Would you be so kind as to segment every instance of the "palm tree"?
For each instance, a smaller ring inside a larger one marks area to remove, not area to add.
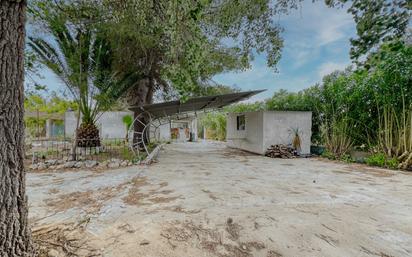
[[[96,29],[84,22],[75,23],[71,21],[69,17],[62,12],[56,12],[52,13],[44,12],[41,20],[45,28],[50,35],[44,38],[38,37],[28,37],[28,45],[37,56],[40,62],[47,67],[64,83],[74,99],[78,104],[81,115],[81,124],[76,133],[76,138],[77,146],[100,146],[99,131],[95,124],[96,120],[102,111],[107,107],[108,99],[113,99],[107,96],[113,92],[112,82],[110,69],[111,65],[110,51],[110,47],[106,40],[99,35]],[[32,14],[38,15],[38,9],[36,14],[33,10]]]

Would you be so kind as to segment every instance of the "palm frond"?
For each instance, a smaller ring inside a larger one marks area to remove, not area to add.
[[[28,44],[29,46],[40,58],[41,63],[45,65],[54,72],[60,77],[66,75],[67,73],[67,67],[63,60],[62,60],[57,52],[57,50],[52,47],[49,43],[42,39],[29,37],[29,41]]]

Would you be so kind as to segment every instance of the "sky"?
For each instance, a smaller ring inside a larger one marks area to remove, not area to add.
[[[320,82],[323,76],[337,70],[341,70],[351,64],[349,56],[350,44],[349,38],[356,36],[355,24],[351,15],[346,12],[346,9],[328,8],[321,0],[314,3],[306,0],[300,9],[278,19],[279,24],[284,28],[283,36],[284,40],[284,47],[282,53],[282,57],[278,65],[278,73],[274,73],[266,64],[266,60],[264,55],[257,55],[252,63],[251,69],[243,72],[231,72],[218,75],[213,78],[215,82],[231,86],[235,85],[243,90],[267,89],[267,91],[254,97],[249,100],[262,100],[272,96],[274,92],[280,89],[284,89],[295,92]]]
[[[277,67],[278,73],[267,67],[265,55],[256,55],[254,60],[251,64],[251,68],[245,71],[224,73],[214,76],[213,80],[220,84],[237,87],[244,91],[259,89],[268,89],[264,92],[248,100],[250,101],[263,100],[272,96],[274,92],[283,89],[295,92],[320,82],[323,76],[336,70],[342,70],[351,63],[349,56],[350,43],[349,39],[355,36],[355,24],[351,15],[347,13],[345,9],[329,8],[321,1],[314,2],[306,0],[298,10],[294,10],[289,14],[274,18],[284,29],[282,36],[284,40],[284,47],[282,51],[282,57]],[[43,79],[35,79],[40,83],[48,86],[50,90],[61,91],[65,86],[46,68],[40,71]]]

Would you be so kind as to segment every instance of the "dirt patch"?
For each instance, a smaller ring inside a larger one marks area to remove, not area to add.
[[[162,209],[162,210],[166,210],[174,212],[182,213],[187,214],[195,214],[201,212],[201,210],[189,210],[185,209],[180,206],[175,206],[171,207],[167,207]]]
[[[239,224],[232,222],[234,221],[230,218],[229,217],[226,223],[226,230],[230,236],[229,238],[231,238],[233,240],[238,240],[240,235],[240,231],[242,228]]]
[[[358,164],[351,164],[347,166],[342,169],[349,171],[354,171],[363,172],[363,173],[372,175],[376,177],[391,177],[395,175],[396,173],[397,172],[393,170],[381,169],[376,167],[372,167],[364,165]]]
[[[168,203],[174,201],[180,197],[154,197],[147,200],[151,201],[149,202],[156,203]]]
[[[330,245],[334,247],[336,247],[338,245],[339,241],[335,239],[330,236],[322,234],[315,234],[315,236],[324,241]]]
[[[161,194],[166,195],[170,194],[174,192],[173,190],[163,190],[161,191],[157,191],[155,192]]]
[[[213,194],[209,194],[208,196],[210,196],[208,197],[215,201],[219,199],[221,199],[217,197]]]
[[[367,248],[363,246],[360,246],[361,252],[363,252],[369,255],[371,255],[383,257],[394,257],[391,255],[389,255],[385,253],[381,252],[377,252],[370,250]]]
[[[44,183],[34,183],[30,185],[33,187],[43,187],[44,185]]]
[[[273,250],[269,250],[271,251],[268,251],[267,257],[283,257],[283,255]]]
[[[224,247],[227,252],[228,253],[218,254],[219,257],[253,257],[253,255],[247,250],[249,249],[244,249],[238,246],[233,245],[229,244],[224,244]]]
[[[127,224],[124,224],[120,226],[118,226],[118,229],[125,232],[130,233],[134,233],[136,230],[131,227],[131,225],[126,223]]]
[[[253,241],[245,243],[246,247],[251,249],[252,248],[256,249],[257,250],[265,249],[266,248],[264,243],[256,241]]]
[[[33,241],[37,252],[37,256],[41,257],[58,256],[101,256],[100,251],[87,245],[88,239],[88,235],[85,231],[85,227],[89,219],[85,219],[78,224],[59,224],[37,227],[33,228],[32,233]]]
[[[127,204],[132,205],[142,205],[143,203],[142,201],[149,196],[149,194],[145,194],[140,192],[140,188],[149,184],[144,177],[137,177],[131,180],[131,187],[129,188],[128,195],[121,199]]]
[[[99,211],[105,202],[113,198],[121,191],[126,187],[128,183],[122,183],[115,187],[105,187],[95,190],[81,191],[58,195],[58,197],[52,200],[47,200],[46,202],[47,206],[57,212],[64,211],[73,208],[80,208],[84,210],[88,213],[95,213]]]
[[[345,175],[349,173],[351,173],[349,172],[353,170],[348,170],[348,168],[345,172],[345,170],[331,170],[331,172],[339,174]]]
[[[180,244],[189,244],[208,252],[213,256],[224,257],[253,257],[253,251],[260,251],[266,248],[264,243],[256,241],[244,242],[240,242],[234,239],[233,235],[229,235],[228,238],[224,238],[225,233],[216,229],[207,228],[201,225],[197,225],[190,221],[182,223],[176,222],[173,223],[162,231],[161,236],[166,239],[169,245],[174,249]],[[233,222],[231,226],[237,227]]]
[[[93,196],[93,191],[85,191],[83,192],[73,192],[73,193],[58,195],[60,196],[56,199],[46,201],[48,207],[51,207],[53,210],[58,212],[70,209],[76,207],[80,207],[80,208],[84,207],[91,206],[97,207],[97,201]]]
[[[54,178],[52,181],[53,184],[58,185],[62,184],[64,181],[64,179],[62,178]]]
[[[208,194],[209,198],[210,198],[215,201],[219,199],[220,199],[220,198],[211,193],[211,191],[204,189],[202,189],[203,192]]]
[[[131,181],[131,185],[134,187],[141,187],[147,185],[149,185],[148,181],[147,183],[147,178],[145,177],[134,177]]]
[[[221,154],[225,157],[230,157],[234,158],[239,157],[258,156],[258,154],[253,153],[246,151],[245,151],[238,149],[224,149],[226,150],[222,153],[219,154]]]
[[[153,189],[146,193],[141,192],[141,187],[145,186],[150,185],[144,177],[137,177],[132,180],[131,185],[128,192],[128,195],[121,199],[127,204],[130,205],[147,205],[151,203],[168,203],[173,201],[179,198],[181,196],[169,197],[163,197],[175,191],[171,190],[159,190],[168,185],[168,183],[164,182],[160,183],[158,189]],[[163,196],[152,196],[155,195],[159,195],[159,194]]]
[[[60,192],[60,190],[56,188],[53,188],[49,190],[48,193],[51,194],[56,194]]]
[[[213,252],[216,250],[216,245],[222,245],[222,234],[216,229],[212,229],[206,228],[201,225],[197,225],[190,221],[180,223],[176,221],[168,226],[161,232],[161,236],[165,238],[174,249],[179,242],[191,243],[189,242],[197,243],[203,248]],[[192,242],[196,240],[198,242]]]
[[[168,186],[168,182],[162,182],[160,183],[159,184],[160,188]]]
[[[128,204],[129,205],[134,205],[139,206],[146,205],[149,203],[144,203],[144,199],[148,198],[150,196],[147,194],[137,192],[131,193],[129,192],[128,196],[127,196],[122,199],[124,203]]]

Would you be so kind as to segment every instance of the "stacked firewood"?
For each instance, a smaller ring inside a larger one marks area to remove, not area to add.
[[[400,163],[398,167],[399,169],[412,170],[412,153],[410,153],[407,151],[406,150],[403,154],[398,157],[398,159],[399,163]]]
[[[265,154],[265,156],[267,156],[273,158],[293,158],[296,154],[296,152],[294,148],[282,144],[279,144],[275,145],[271,145],[267,150]]]

